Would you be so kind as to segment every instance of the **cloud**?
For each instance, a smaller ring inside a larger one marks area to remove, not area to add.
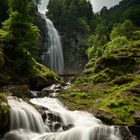
[[[118,2],[122,0],[90,0],[91,4],[92,2],[93,7],[93,11],[96,12],[100,11],[103,6],[107,6],[109,8],[120,3]]]

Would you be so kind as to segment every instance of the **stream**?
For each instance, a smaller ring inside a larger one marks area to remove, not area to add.
[[[11,123],[10,126],[10,132],[9,132],[4,136],[3,140],[121,140],[121,137],[120,137],[118,128],[114,126],[108,126],[103,124],[100,120],[96,118],[91,114],[86,112],[78,111],[71,111],[66,108],[58,99],[53,97],[35,98],[30,99],[30,102],[28,103],[19,98],[11,96],[9,96],[8,99],[8,105],[9,103],[11,109],[10,112]]]

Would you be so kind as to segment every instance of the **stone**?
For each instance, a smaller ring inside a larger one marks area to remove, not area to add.
[[[63,125],[63,130],[65,131],[70,129],[75,125],[71,124],[66,124],[68,125]]]
[[[109,125],[113,124],[113,119],[115,116],[110,112],[105,111],[103,110],[89,109],[88,112],[92,114],[97,118],[99,119],[104,123]]]
[[[40,95],[41,97],[48,96],[53,97],[54,92],[55,93],[57,93],[62,90],[62,86],[59,84],[54,84],[41,90]],[[56,95],[57,95],[58,94],[56,94]]]
[[[23,85],[11,85],[2,87],[2,91],[9,93],[9,95],[16,96],[21,98],[22,97],[31,97],[31,93],[28,86],[25,84]]]
[[[134,136],[128,128],[127,126],[118,126],[119,128],[120,133],[122,140],[138,140],[136,136]]]
[[[139,97],[140,97],[140,84],[138,84],[134,86],[131,88],[127,90],[131,92],[128,94],[133,95]]]
[[[48,112],[47,115],[48,120],[49,120],[53,122],[62,122],[62,121],[61,117],[50,112]]]
[[[128,127],[131,132],[131,133],[137,137],[137,140],[140,140],[140,126],[130,126]]]
[[[134,115],[133,116],[134,119],[137,125],[140,125],[140,109],[139,111],[135,111]]]

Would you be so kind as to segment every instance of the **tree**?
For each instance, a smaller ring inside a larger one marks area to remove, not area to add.
[[[126,36],[129,40],[131,38],[132,34],[133,30],[134,32],[134,27],[132,22],[130,20],[126,20],[125,22],[121,24],[122,23],[120,23],[113,27],[113,29],[110,35],[110,39],[112,40],[117,37]]]
[[[56,28],[61,32],[81,32],[81,30],[83,27],[84,25],[84,30],[82,30],[82,33],[87,33],[87,30],[90,30],[90,25],[93,25],[93,16],[92,7],[89,1],[85,0],[49,0],[48,8],[48,12],[47,13],[48,17],[52,20]],[[86,32],[83,32],[84,31]]]
[[[4,22],[8,17],[8,12],[7,14],[8,8],[7,0],[0,0],[0,28],[2,26],[2,22]]]
[[[2,49],[3,47],[4,52],[10,59],[14,60],[16,59],[16,61],[21,70],[23,68],[20,66],[26,66],[30,61],[32,59],[31,54],[33,54],[35,50],[35,49],[38,45],[39,33],[37,27],[32,24],[32,19],[30,18],[30,14],[33,4],[32,6],[33,2],[32,0],[21,0],[23,1],[15,0],[9,0],[9,8],[10,6],[9,14],[9,18],[5,21],[1,30],[0,31],[0,42]],[[23,64],[25,63],[26,65]]]

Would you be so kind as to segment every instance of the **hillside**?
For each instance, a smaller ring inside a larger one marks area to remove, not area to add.
[[[140,42],[139,17],[139,10],[138,8],[140,5],[139,1],[125,0],[118,5],[108,10],[105,6],[100,13],[95,13],[96,19],[96,26],[94,34],[91,34],[89,38],[90,46],[87,50],[87,54],[89,58],[89,60],[84,69],[82,73],[77,77],[72,78],[72,85],[69,90],[64,90],[60,96],[60,98],[71,110],[76,109],[87,110],[96,114],[97,117],[101,119],[105,122],[111,124],[136,125],[140,124],[139,118],[140,106],[139,101],[140,103]]]

